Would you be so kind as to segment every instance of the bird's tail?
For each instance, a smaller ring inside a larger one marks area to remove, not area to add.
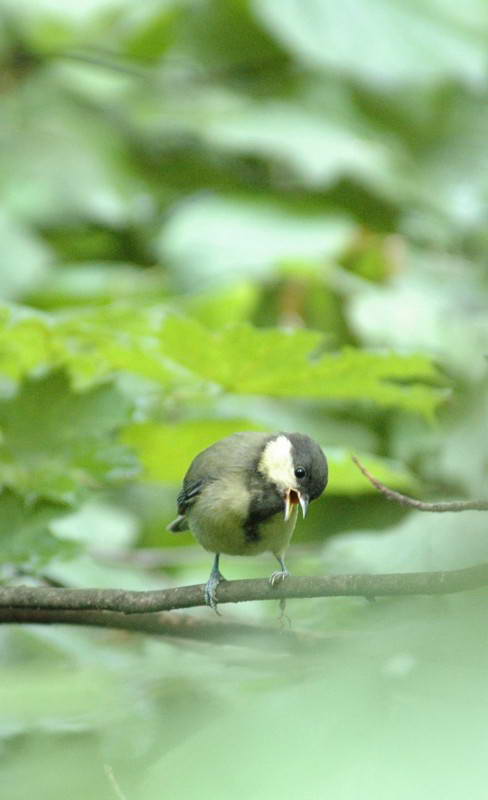
[[[178,515],[178,517],[174,520],[167,526],[167,530],[174,533],[178,533],[183,531],[188,530],[188,523],[185,515]]]

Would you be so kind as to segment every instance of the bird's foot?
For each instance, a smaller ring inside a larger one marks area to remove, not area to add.
[[[290,574],[286,567],[282,569],[273,572],[269,579],[269,584],[273,587],[280,582],[284,581]]]
[[[281,630],[291,629],[292,625],[291,619],[286,613],[286,598],[281,598],[279,601],[280,615],[279,613],[278,621],[280,625]]]
[[[220,583],[225,580],[224,576],[218,571],[213,571],[210,576],[205,587],[205,601],[208,606],[214,610],[217,615],[220,615],[217,604],[216,593],[217,588]]]

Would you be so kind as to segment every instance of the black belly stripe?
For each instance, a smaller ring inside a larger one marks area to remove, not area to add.
[[[260,530],[260,520],[250,520],[249,516],[244,526],[244,530],[246,542],[251,543],[256,543],[260,541],[262,537]]]
[[[261,524],[284,510],[284,500],[274,485],[270,483],[264,483],[261,476],[256,476],[250,483],[251,500],[247,518],[243,526],[246,541],[250,543],[256,543],[262,539]]]

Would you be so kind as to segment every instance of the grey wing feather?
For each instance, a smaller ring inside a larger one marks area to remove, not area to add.
[[[188,483],[186,477],[183,487],[177,497],[177,501],[178,517],[167,526],[167,530],[176,533],[188,530],[189,526],[186,517],[186,512],[196,500],[202,489],[205,482],[204,480],[189,482]]]
[[[177,505],[179,515],[184,515],[189,507],[195,502],[203,487],[206,481],[202,479],[197,481],[189,483],[185,483],[177,498]]]

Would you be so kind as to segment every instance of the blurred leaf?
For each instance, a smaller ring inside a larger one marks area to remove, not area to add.
[[[26,381],[14,398],[0,402],[0,427],[2,434],[0,449],[0,479],[3,484],[11,487],[30,498],[45,497],[65,503],[72,503],[90,488],[123,479],[134,474],[136,466],[127,449],[115,443],[114,432],[131,417],[128,401],[112,386],[102,386],[82,394],[75,394],[70,390],[66,377],[58,372],[42,379]]]
[[[351,459],[351,452],[340,448],[329,448],[325,448],[329,463],[330,477],[327,491],[333,494],[361,494],[378,492],[370,482],[365,479]],[[399,463],[380,457],[356,452],[354,453],[378,480],[393,488],[403,490],[418,490],[418,482],[408,470]]]
[[[177,3],[164,0],[158,0],[157,4],[153,2],[144,4],[154,13],[147,14],[148,8],[145,9],[146,13],[138,26],[134,26],[124,44],[124,51],[130,57],[146,62],[150,62],[161,58],[172,42],[175,23],[179,18],[181,10]],[[144,10],[141,6],[139,11]]]
[[[407,269],[392,277],[388,284],[380,286],[369,283],[363,286],[361,292],[353,291],[346,305],[346,312],[353,328],[364,342],[372,346],[391,347],[401,350],[407,347],[434,354],[446,364],[467,377],[482,377],[486,372],[485,356],[488,352],[488,318],[486,312],[486,297],[480,290],[481,272],[458,260],[442,257],[442,263],[437,263],[432,256],[428,261],[419,254],[414,252],[409,255]]]
[[[338,5],[331,0],[254,0],[252,6],[257,17],[303,64],[311,67],[337,71],[380,90],[410,83],[438,83],[449,80],[461,80],[467,85],[486,86],[485,40],[482,29],[487,30],[488,18],[486,6],[478,2],[470,6],[471,16],[470,25],[457,25],[449,9],[435,0],[406,4],[400,0],[364,0]]]
[[[62,506],[43,501],[28,504],[13,492],[5,489],[0,493],[0,563],[15,564],[20,564],[29,571],[37,571],[50,561],[54,557],[66,558],[75,555],[78,549],[74,543],[61,541],[51,533],[51,525],[52,521],[66,512]]]
[[[0,370],[3,375],[13,379],[19,379],[41,366],[57,363],[57,354],[47,320],[38,314],[34,313],[16,315],[9,309],[4,306],[0,308]]]
[[[158,481],[178,482],[182,479],[192,460],[198,453],[218,440],[238,431],[259,430],[261,429],[248,420],[199,420],[176,424],[144,423],[136,424],[126,427],[121,436],[123,443],[135,449],[144,466],[146,479]]]
[[[217,292],[213,291],[200,295],[190,297],[183,302],[183,306],[190,315],[203,325],[211,329],[217,329],[240,322],[248,321],[257,304],[258,298],[258,288],[250,283],[242,283]]]
[[[411,208],[405,209],[401,228],[413,238],[422,240],[441,239],[441,244],[459,241],[460,236],[473,234],[483,223],[488,193],[485,146],[488,135],[488,115],[485,103],[480,103],[470,95],[464,96],[459,93],[447,98],[442,121],[434,140],[426,147],[417,150],[414,164],[409,165],[410,175],[404,178],[409,187],[408,195],[411,200]]]
[[[150,299],[153,303],[156,294],[163,294],[164,281],[161,273],[150,270],[142,270],[131,264],[91,263],[90,264],[64,265],[63,268],[52,272],[47,279],[43,281],[34,292],[29,286],[29,301],[39,307],[47,308],[94,305],[108,303],[120,299]]]
[[[9,218],[3,211],[0,215],[0,299],[16,299],[37,285],[47,276],[51,257],[49,249],[33,232]]]
[[[330,113],[324,115],[296,104],[275,102],[252,104],[248,102],[240,108],[232,108],[221,118],[207,123],[206,137],[211,143],[230,151],[260,155],[279,167],[288,166],[295,177],[305,185],[314,188],[330,185],[345,175],[377,187],[379,174],[392,169],[390,153],[374,135],[372,131],[364,130],[365,126],[361,119],[340,118],[337,107],[333,110],[336,118],[331,118]]]
[[[50,83],[43,82],[40,76],[27,85],[20,96],[6,99],[2,107],[2,126],[0,130],[0,167],[2,172],[4,207],[19,218],[39,225],[54,224],[61,216],[72,219],[84,216],[105,224],[117,226],[131,217],[135,207],[133,199],[138,196],[137,179],[123,170],[124,146],[121,137],[113,132],[102,117],[90,117],[75,103],[67,102]],[[40,92],[44,102],[39,106],[37,102]]]
[[[348,220],[336,214],[298,214],[270,203],[212,196],[194,198],[176,208],[160,234],[158,250],[169,262],[177,282],[191,291],[213,288],[224,283],[262,278],[273,273],[283,260],[314,260],[322,262],[339,255],[350,239],[352,228]]]

